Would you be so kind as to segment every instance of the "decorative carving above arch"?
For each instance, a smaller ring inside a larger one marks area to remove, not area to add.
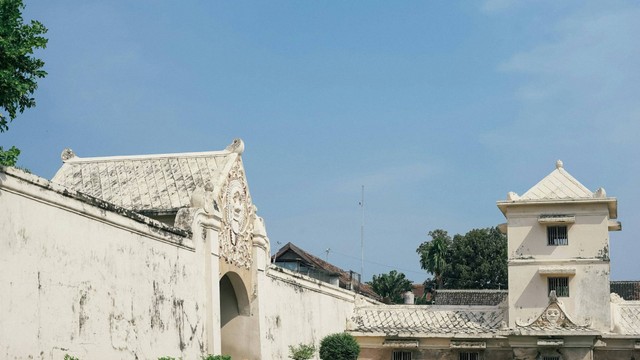
[[[252,262],[252,240],[255,214],[255,210],[248,189],[244,172],[240,158],[238,158],[233,165],[219,194],[219,203],[222,207],[222,217],[220,237],[220,253],[222,258],[229,264],[250,269]]]

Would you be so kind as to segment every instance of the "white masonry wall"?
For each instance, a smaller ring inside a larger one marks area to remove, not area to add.
[[[353,292],[271,265],[267,270],[266,275],[262,275],[260,286],[261,335],[262,353],[269,354],[272,360],[288,359],[290,345],[307,344],[313,344],[319,349],[320,342],[324,336],[338,332],[344,332],[356,304],[377,303]],[[320,359],[316,350],[315,359]]]
[[[62,359],[67,354],[83,359],[155,359],[164,356],[198,359],[203,341],[203,319],[205,306],[196,299],[194,289],[202,284],[197,284],[193,247],[190,240],[149,220],[131,218],[125,211],[109,208],[108,204],[77,198],[78,194],[68,193],[43,179],[11,169],[0,169],[0,359]]]

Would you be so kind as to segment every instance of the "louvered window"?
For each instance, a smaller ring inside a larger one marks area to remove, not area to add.
[[[552,290],[556,292],[556,296],[561,297],[569,297],[569,277],[548,277],[548,292],[549,294]]]
[[[564,245],[568,245],[567,226],[548,226],[547,229],[548,241],[548,245],[557,246]]]
[[[410,360],[412,359],[411,352],[403,351],[394,351],[392,360]]]
[[[478,352],[461,352],[459,355],[459,360],[480,360],[480,357]]]

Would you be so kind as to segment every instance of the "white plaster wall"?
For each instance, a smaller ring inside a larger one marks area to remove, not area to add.
[[[344,332],[348,321],[352,316],[356,301],[367,301],[353,292],[272,266],[268,269],[261,282],[261,317],[264,324],[261,328],[261,338],[263,354],[268,354],[272,360],[288,359],[289,352],[288,345],[308,344],[313,344],[318,348],[323,337],[336,332]],[[315,359],[319,359],[317,351]]]
[[[509,326],[514,327],[517,320],[525,321],[537,317],[548,304],[547,276],[564,276],[551,274],[540,276],[540,268],[575,269],[575,275],[569,275],[570,297],[559,298],[563,303],[569,315],[580,324],[590,320],[594,328],[607,332],[610,325],[609,296],[609,276],[610,272],[609,255],[608,209],[606,204],[593,204],[565,203],[556,204],[517,206],[509,207],[507,212],[508,224],[509,286]],[[568,225],[568,246],[547,246],[547,225],[538,223],[539,215],[566,214],[575,216],[575,223]]]
[[[609,255],[608,211],[606,204],[593,204],[589,205],[574,206],[566,205],[528,206],[512,207],[507,211],[508,223],[508,251],[510,259],[534,257],[538,259],[597,258]],[[538,216],[542,214],[566,214],[575,215],[575,224],[568,224],[568,246],[547,246],[547,225],[538,223]]]
[[[85,359],[156,359],[161,356],[182,357],[186,359],[198,358],[203,341],[203,314],[205,305],[195,300],[194,289],[197,285],[194,262],[195,254],[189,240],[163,230],[77,200],[51,189],[45,180],[27,176],[21,179],[0,172],[0,359],[62,359],[66,353]]]

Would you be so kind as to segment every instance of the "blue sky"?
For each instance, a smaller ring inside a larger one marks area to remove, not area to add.
[[[443,228],[454,234],[505,222],[494,202],[505,199],[508,190],[521,194],[553,170],[556,159],[563,159],[566,169],[592,191],[603,185],[609,196],[618,197],[623,231],[611,233],[612,279],[639,279],[640,178],[640,5],[635,1],[390,1],[203,1],[185,2],[77,1],[26,1],[25,19],[38,19],[49,28],[47,49],[37,52],[45,61],[49,75],[38,83],[37,106],[18,117],[0,137],[0,145],[21,147],[20,164],[49,179],[61,164],[60,152],[70,146],[80,157],[220,150],[238,136],[246,142],[244,159],[253,199],[266,223],[274,250],[290,241],[322,258],[330,247],[329,261],[346,269],[360,270],[360,189],[365,185],[365,279],[396,268],[413,281],[422,282],[428,275],[420,269],[415,249],[432,229]]]

